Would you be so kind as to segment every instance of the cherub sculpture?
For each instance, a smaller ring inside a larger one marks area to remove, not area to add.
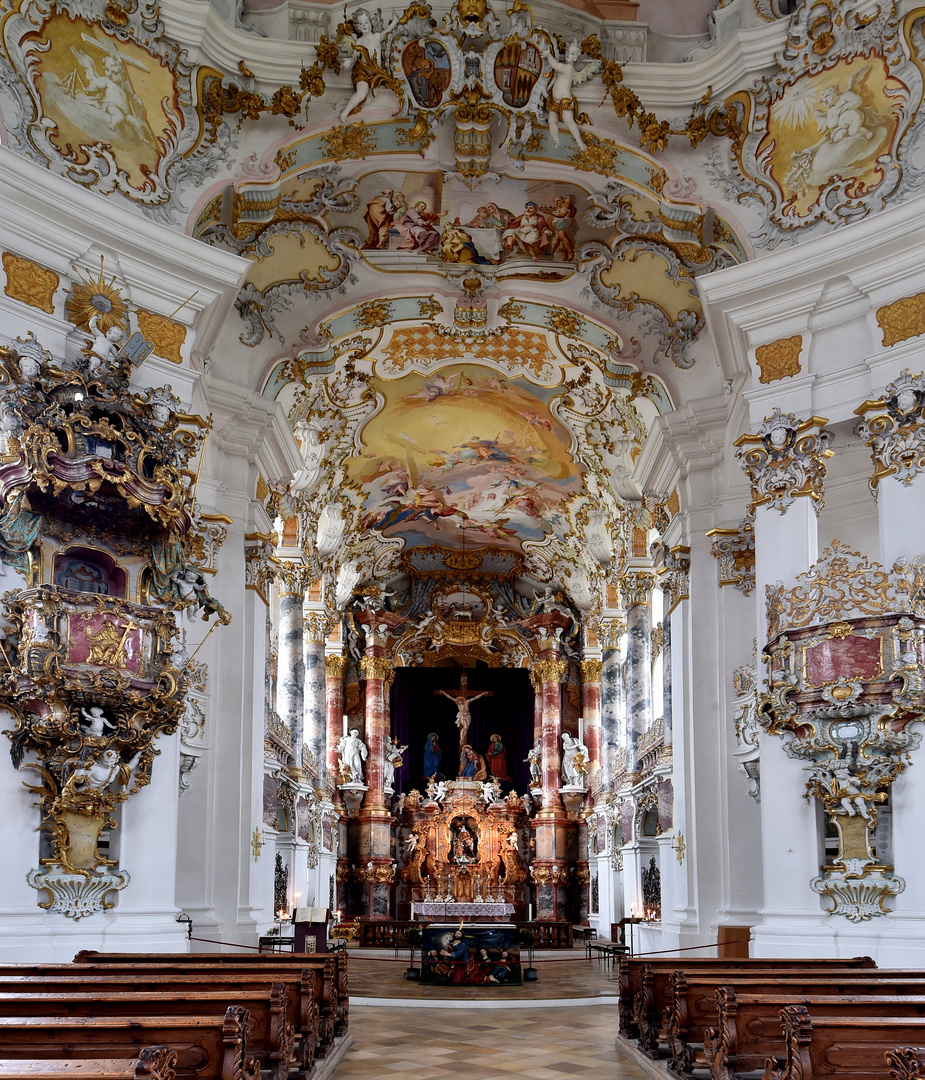
[[[603,68],[601,60],[595,60],[586,65],[580,72],[575,69],[581,54],[581,44],[576,40],[570,40],[566,47],[564,61],[560,61],[553,56],[549,49],[541,45],[540,52],[551,68],[545,105],[551,137],[554,145],[558,146],[560,141],[558,124],[560,120],[572,135],[580,150],[584,151],[587,147],[581,135],[576,116],[577,104],[572,94],[573,88],[591,79]]]
[[[81,709],[81,715],[87,723],[83,725],[85,733],[95,738],[103,737],[106,729],[113,730],[116,726],[104,715],[102,707],[97,706],[92,706],[88,709]]]
[[[123,327],[117,323],[110,327],[105,332],[100,329],[98,315],[94,315],[90,319],[88,324],[91,340],[83,351],[88,361],[88,368],[91,373],[108,364],[115,358],[126,335]]]
[[[398,17],[393,15],[387,25],[383,25],[381,11],[377,10],[373,16],[364,7],[358,7],[351,16],[347,26],[352,37],[351,44],[352,57],[345,60],[345,67],[351,70],[354,93],[340,113],[340,123],[346,124],[349,116],[365,102],[368,96],[382,86],[390,88],[402,99],[401,89],[395,78],[381,65],[381,48],[383,40],[396,25]]]

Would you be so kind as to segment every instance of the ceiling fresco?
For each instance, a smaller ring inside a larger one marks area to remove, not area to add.
[[[383,408],[359,433],[361,452],[347,463],[347,476],[363,488],[362,529],[379,529],[385,537],[400,536],[409,547],[440,543],[451,547],[492,545],[520,549],[523,540],[542,541],[548,533],[562,530],[560,503],[583,490],[583,470],[570,455],[571,436],[550,413],[545,400],[549,392],[521,381],[505,379],[488,368],[472,365],[453,365],[432,376],[411,375],[396,382],[371,381],[371,388],[384,396]]]

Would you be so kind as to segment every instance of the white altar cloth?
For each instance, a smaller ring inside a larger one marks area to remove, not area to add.
[[[512,914],[515,909],[514,904],[503,902],[463,903],[448,903],[421,902],[412,904],[412,918],[418,915],[426,917],[465,916],[497,917]]]

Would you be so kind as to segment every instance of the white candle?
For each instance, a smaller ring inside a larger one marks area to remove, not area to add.
[[[579,718],[578,723],[578,739],[580,744],[583,744],[583,718]]]
[[[531,903],[529,904],[528,905],[528,922],[532,922],[532,903]]]
[[[343,735],[346,736],[348,735],[348,717],[345,713],[343,716]]]

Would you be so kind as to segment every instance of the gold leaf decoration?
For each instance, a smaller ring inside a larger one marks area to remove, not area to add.
[[[30,260],[15,255],[9,252],[2,252],[2,263],[6,278],[5,293],[11,298],[27,304],[49,314],[54,314],[53,296],[60,283],[59,275]]]
[[[897,343],[925,333],[925,292],[904,298],[879,308],[875,314],[883,335],[883,346],[891,346]]]
[[[803,340],[802,335],[796,335],[791,337],[779,340],[757,347],[755,353],[757,363],[761,371],[759,382],[765,384],[796,375],[801,371],[800,357]]]
[[[138,328],[143,336],[154,344],[157,355],[178,364],[183,363],[180,350],[186,339],[186,328],[180,324],[139,308],[137,312]]]
[[[348,159],[361,159],[377,150],[377,137],[374,129],[364,125],[352,124],[345,127],[338,127],[322,136],[325,155],[336,161]]]

